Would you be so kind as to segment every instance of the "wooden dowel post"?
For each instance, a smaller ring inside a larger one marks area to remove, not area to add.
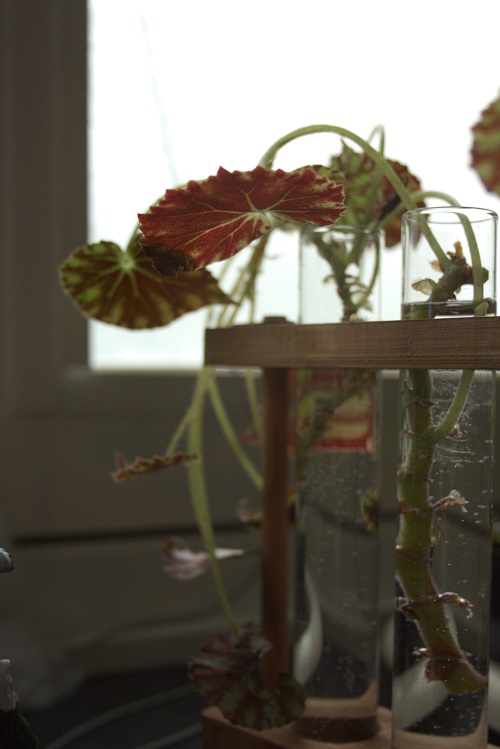
[[[287,601],[288,573],[288,467],[287,450],[288,428],[288,370],[281,368],[274,369],[266,368],[263,372],[262,396],[263,408],[263,439],[262,462],[263,486],[261,502],[262,522],[261,615],[263,635],[273,644],[272,650],[265,654],[263,660],[263,672],[269,684],[274,684],[279,673],[288,670]]]

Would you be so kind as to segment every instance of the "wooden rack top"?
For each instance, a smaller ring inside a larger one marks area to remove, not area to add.
[[[410,320],[309,325],[296,325],[279,319],[257,324],[207,330],[205,340],[205,361],[206,365],[274,368],[341,367],[384,369],[424,368],[445,369],[500,369],[500,317],[462,317],[427,320]]]

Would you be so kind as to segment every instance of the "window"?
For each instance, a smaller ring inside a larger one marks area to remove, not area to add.
[[[2,582],[1,618],[16,640],[20,630],[36,642],[39,637],[59,648],[87,671],[162,665],[157,656],[175,663],[195,650],[208,635],[225,627],[208,581],[184,589],[168,581],[161,571],[161,547],[166,534],[182,535],[190,545],[198,542],[184,471],[118,486],[110,480],[115,448],[131,458],[162,451],[191,398],[193,377],[160,373],[108,374],[90,372],[87,359],[86,323],[60,291],[56,269],[72,248],[87,242],[87,98],[86,94],[87,16],[86,0],[5,0],[0,3],[1,151],[2,172],[1,195],[2,248],[0,254],[0,445],[0,544],[11,551],[17,571]],[[240,545],[241,538],[232,525],[236,488],[244,495],[250,487],[234,476],[224,442],[208,417],[207,428],[214,431],[208,458],[209,483],[219,488],[214,516],[225,546]],[[254,598],[245,594],[256,579],[257,559],[230,572],[229,586],[244,609],[243,621],[253,617]],[[241,409],[241,390],[229,381],[223,391],[242,432],[248,423]],[[40,673],[40,683],[50,683],[51,674]]]
[[[378,123],[386,125],[386,155],[405,162],[422,180],[425,188],[449,192],[464,204],[475,204],[498,209],[498,200],[487,195],[468,166],[471,128],[483,107],[496,95],[498,84],[494,31],[500,18],[500,7],[488,0],[478,0],[473,19],[489,18],[479,33],[469,13],[457,11],[456,3],[424,1],[410,18],[403,19],[398,1],[342,3],[320,0],[306,6],[256,0],[247,13],[241,8],[236,17],[232,1],[166,3],[162,0],[89,0],[91,65],[90,232],[92,240],[103,238],[125,242],[133,227],[137,212],[146,209],[166,188],[215,173],[220,164],[229,169],[251,169],[274,139],[300,126],[323,122],[341,125],[366,137]],[[138,334],[95,323],[91,324],[90,361],[97,368],[180,368],[199,365],[202,357],[202,329],[206,318],[203,310],[159,331]],[[296,316],[297,254],[290,239],[283,264],[270,263],[272,298],[278,288],[283,294],[273,310],[262,303],[267,313]],[[305,163],[323,163],[338,147],[340,141],[331,135],[306,137],[284,148],[276,165],[293,169]],[[399,251],[385,253],[383,318],[399,318]],[[280,256],[282,248],[278,242],[270,254]],[[278,269],[286,270],[280,279]]]

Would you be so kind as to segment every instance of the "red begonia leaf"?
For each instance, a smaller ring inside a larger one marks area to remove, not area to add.
[[[397,206],[402,206],[401,201],[388,179],[384,177],[381,182],[381,199],[379,205],[379,215],[382,217],[391,210]],[[395,172],[409,193],[421,191],[421,184],[419,179],[410,171],[406,165],[396,161],[388,159],[389,164]],[[389,220],[385,227],[385,241],[386,247],[393,247],[399,243],[401,239],[401,229],[403,209],[395,216]],[[417,207],[425,207],[425,203],[422,199],[416,202]]]
[[[112,242],[104,241],[78,248],[60,268],[60,277],[63,288],[85,315],[104,322],[131,329],[154,328],[164,326],[186,313],[213,304],[227,304],[231,301],[222,291],[211,274],[204,269],[195,273],[181,274],[176,278],[165,279],[156,269],[144,253],[138,239],[125,251]]]
[[[481,114],[480,120],[473,126],[472,166],[478,174],[487,190],[500,196],[500,97],[492,102]]]
[[[299,717],[303,712],[307,690],[287,674],[283,673],[279,675],[275,689],[269,689],[259,667],[259,662],[263,653],[271,647],[251,624],[237,637],[230,635],[221,635],[203,647],[199,655],[189,661],[190,678],[193,684],[207,702],[218,706],[225,717],[232,723],[255,730],[262,730],[283,725]]]
[[[353,226],[376,227],[381,219],[394,208],[402,203],[392,185],[385,176],[378,177],[374,161],[363,152],[358,152],[343,144],[342,152],[331,159],[331,177],[344,185],[347,209],[341,222]],[[396,173],[409,192],[420,190],[420,180],[410,172],[407,166],[396,161],[387,159],[388,163]],[[392,218],[385,226],[385,247],[391,247],[399,243],[401,234],[401,215]],[[418,206],[423,206],[424,202],[419,202]]]
[[[128,462],[121,452],[115,452],[115,460],[116,468],[112,475],[115,482],[120,483],[132,478],[167,468],[180,465],[197,458],[197,455],[186,453],[177,453],[173,455],[166,456],[166,455],[161,456],[155,455],[151,458],[146,459],[137,456],[132,463]]]
[[[270,231],[279,220],[301,224],[327,225],[336,221],[343,212],[343,189],[331,180],[308,168],[289,173],[282,170],[273,171],[258,167],[248,172],[229,172],[221,167],[216,175],[200,182],[191,181],[184,187],[167,191],[164,197],[145,214],[139,216],[143,248],[160,272],[166,276],[175,275],[178,269],[187,270],[203,267],[213,262],[229,258],[254,240]]]

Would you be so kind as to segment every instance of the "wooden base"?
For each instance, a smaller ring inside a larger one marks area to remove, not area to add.
[[[379,731],[374,737],[363,741],[344,743],[328,743],[315,741],[301,736],[293,729],[293,725],[288,725],[278,729],[271,729],[261,732],[253,731],[233,725],[223,718],[218,708],[210,707],[202,712],[203,731],[202,740],[202,749],[391,749],[391,711],[380,707],[377,714],[379,726]],[[488,749],[495,749],[492,745],[488,745]]]
[[[391,723],[390,711],[381,707],[378,712],[379,731],[373,738],[363,741],[345,744],[320,742],[300,736],[294,729],[292,724],[276,729],[271,729],[261,732],[253,731],[232,725],[223,718],[219,710],[213,706],[202,711],[203,729],[203,749],[341,749],[345,746],[349,749],[389,749],[390,745]]]

